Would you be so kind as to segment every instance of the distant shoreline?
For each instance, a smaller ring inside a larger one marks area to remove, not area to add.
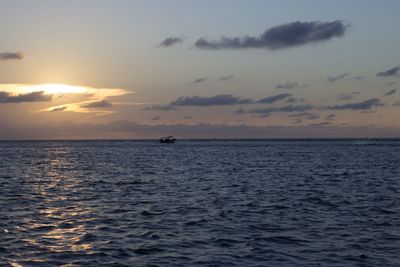
[[[395,138],[185,138],[177,139],[177,142],[267,142],[280,142],[285,141],[289,142],[304,141],[400,141],[400,136]],[[160,140],[155,138],[153,139],[14,139],[8,139],[0,140],[1,143],[8,142],[157,142]]]

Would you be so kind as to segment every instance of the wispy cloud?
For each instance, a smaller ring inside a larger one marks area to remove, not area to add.
[[[0,54],[0,61],[19,60],[21,60],[25,57],[24,56],[22,52],[3,52],[1,53]]]
[[[377,76],[381,77],[385,77],[396,76],[400,74],[400,66],[397,66],[388,70],[377,73]]]
[[[305,100],[304,98],[298,98],[290,97],[285,100],[286,103],[294,103],[298,102],[302,103],[306,101]]]
[[[320,108],[320,109],[331,110],[368,110],[378,106],[381,106],[382,104],[381,100],[377,98],[373,98],[373,99],[366,100],[361,102],[357,102],[344,104],[340,104],[331,106],[325,106]]]
[[[217,96],[207,97],[194,96],[190,97],[180,97],[174,101],[173,101],[168,105],[173,106],[212,106],[229,105],[244,104],[248,104],[253,102],[251,99],[238,97],[231,95],[215,95]]]
[[[82,108],[107,108],[112,106],[112,103],[105,99],[102,99],[104,100],[90,102],[85,104],[81,105]]]
[[[325,121],[326,122],[314,123],[310,124],[307,126],[314,127],[320,127],[327,126],[331,125],[331,122]]]
[[[283,84],[279,84],[274,87],[277,89],[293,89],[299,87],[299,84],[296,82],[287,82]]]
[[[315,107],[312,105],[300,105],[296,106],[292,105],[287,105],[289,106],[277,107],[263,108],[259,108],[247,110],[237,110],[236,113],[243,113],[258,114],[262,114],[281,113],[300,112],[309,111],[307,110],[311,110]]]
[[[301,112],[303,113],[290,114],[289,117],[302,119],[313,120],[320,118],[321,117],[317,114],[309,112]]]
[[[349,100],[353,99],[356,95],[360,94],[360,92],[355,91],[357,92],[343,93],[338,95],[337,98],[341,100]]]
[[[42,91],[28,93],[22,94],[12,95],[8,92],[2,91],[0,91],[0,103],[13,103],[34,102],[47,102],[52,100],[52,95],[48,95],[46,94]]]
[[[193,84],[197,84],[202,83],[208,80],[206,79],[208,78],[202,77],[204,78],[199,78],[194,80],[189,83]]]
[[[331,115],[327,115],[325,119],[331,121],[329,120],[333,120],[336,116],[336,114],[329,114]]]
[[[156,105],[144,108],[143,110],[164,110],[164,111],[177,109],[178,107],[191,106],[203,107],[216,106],[238,105],[251,104],[272,104],[285,99],[291,97],[291,94],[280,94],[256,100],[249,98],[244,98],[232,95],[218,95],[209,97],[195,96],[184,96],[180,97],[166,105]]]
[[[328,81],[333,82],[339,81],[344,79],[345,77],[349,76],[349,73],[345,73],[338,75],[334,76],[330,76],[328,77]]]
[[[229,76],[224,76],[218,79],[218,81],[225,81],[232,80],[234,77],[234,75],[227,75]]]
[[[257,101],[258,103],[269,104],[270,104],[283,100],[292,96],[291,94],[283,93],[284,94],[279,94],[277,95],[264,98]]]
[[[151,118],[150,119],[150,120],[155,121],[161,120],[161,117],[159,116],[155,116]]]
[[[197,40],[194,45],[196,48],[212,50],[231,49],[265,49],[274,50],[299,46],[326,41],[336,37],[343,37],[349,25],[345,25],[342,21],[337,20],[330,22],[320,22],[316,21],[308,22],[302,22],[298,21],[273,27],[268,29],[259,36],[229,37],[223,37],[219,40],[214,40],[214,41],[203,38]]]
[[[169,37],[165,39],[159,44],[159,46],[164,47],[171,47],[173,46],[184,42],[184,39],[180,37]]]
[[[53,112],[64,111],[68,109],[68,106],[61,106],[57,107],[54,107],[48,110],[48,111]]]
[[[396,94],[397,90],[398,89],[395,89],[391,90],[384,94],[383,96],[390,96]]]

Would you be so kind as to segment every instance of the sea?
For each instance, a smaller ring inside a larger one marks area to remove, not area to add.
[[[340,140],[292,139],[288,140],[179,140],[173,144],[160,144],[157,140],[89,141],[0,141],[0,266],[24,267],[41,266],[241,266],[400,266],[400,139],[344,139]]]

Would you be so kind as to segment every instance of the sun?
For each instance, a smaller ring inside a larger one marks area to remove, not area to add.
[[[32,91],[42,91],[47,94],[83,94],[88,93],[89,89],[81,86],[77,86],[61,84],[43,84],[41,85],[36,85],[32,87],[31,88]]]

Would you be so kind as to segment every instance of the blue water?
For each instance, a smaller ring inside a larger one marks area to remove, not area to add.
[[[121,141],[41,142],[0,142],[0,266],[323,266],[400,266],[400,140],[340,140],[258,141],[183,141],[172,144],[160,144],[156,142]]]

